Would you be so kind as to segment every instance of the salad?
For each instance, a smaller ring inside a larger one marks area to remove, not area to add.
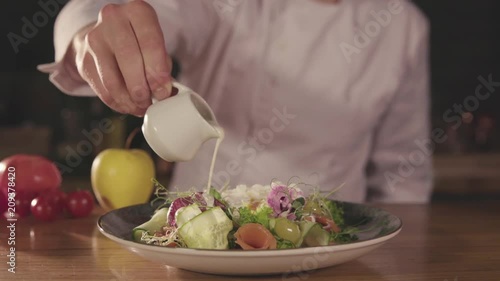
[[[232,189],[218,190],[210,187],[209,191],[171,192],[155,181],[157,199],[163,201],[150,220],[133,229],[133,239],[137,242],[161,246],[206,249],[239,249],[248,250],[285,249],[305,247],[325,246],[357,240],[355,227],[345,226],[342,208],[340,204],[330,200],[316,192],[306,197],[299,184],[294,183],[288,184],[274,181],[269,185],[239,185]]]

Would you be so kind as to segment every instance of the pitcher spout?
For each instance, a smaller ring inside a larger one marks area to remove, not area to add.
[[[224,133],[223,129],[219,126],[215,124],[210,124],[212,128],[210,135],[210,138],[224,138]]]

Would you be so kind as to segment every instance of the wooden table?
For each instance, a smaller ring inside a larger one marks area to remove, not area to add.
[[[377,250],[355,261],[334,267],[285,278],[281,276],[253,277],[229,277],[200,274],[163,266],[149,262],[129,252],[100,234],[96,227],[96,218],[103,212],[97,209],[93,216],[83,219],[61,219],[51,223],[36,222],[32,217],[18,221],[16,227],[16,274],[9,273],[6,266],[7,244],[5,221],[1,229],[1,237],[0,280],[197,280],[365,280],[403,280],[470,281],[500,280],[500,201],[481,201],[479,202],[446,202],[434,203],[429,206],[413,205],[381,205],[381,207],[401,217],[404,222],[403,231],[395,238]]]

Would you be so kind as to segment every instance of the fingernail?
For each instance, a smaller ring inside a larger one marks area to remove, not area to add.
[[[157,99],[160,100],[162,100],[168,97],[169,95],[168,91],[166,90],[168,89],[166,89],[162,87],[162,88],[157,89],[154,94],[153,96]]]
[[[170,96],[172,86],[170,82],[169,84],[167,84],[163,87],[160,88],[155,91],[154,95],[157,99],[161,100],[166,98]]]
[[[168,93],[168,96],[170,96],[172,92],[172,86],[173,88],[172,82],[169,81],[165,86],[166,89]]]

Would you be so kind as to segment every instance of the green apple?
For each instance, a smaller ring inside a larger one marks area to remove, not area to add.
[[[147,152],[139,149],[107,149],[98,154],[92,163],[91,176],[92,188],[101,206],[105,209],[110,210],[136,204],[146,203],[149,199],[152,193],[154,187],[151,179],[155,176],[154,162]]]

